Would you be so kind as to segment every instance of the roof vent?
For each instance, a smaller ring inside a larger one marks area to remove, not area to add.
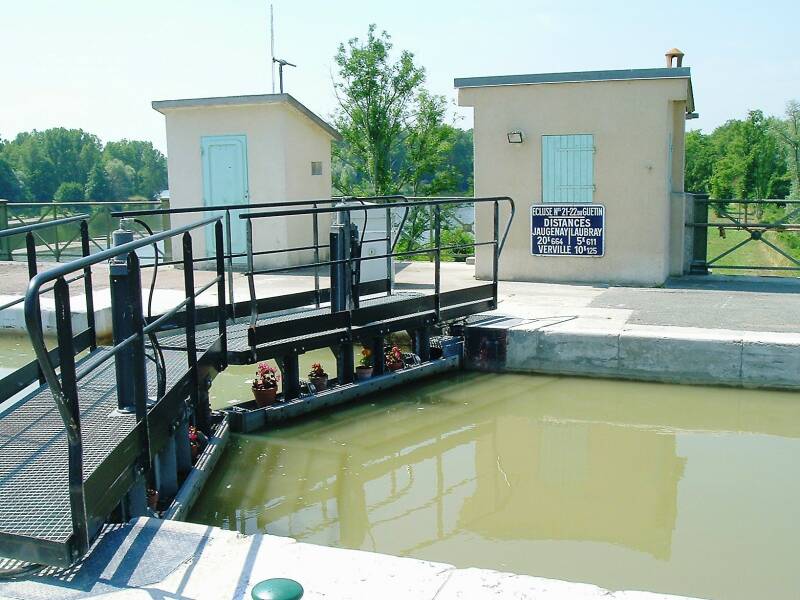
[[[682,62],[684,55],[682,51],[676,48],[672,48],[665,53],[667,68],[673,68],[673,60],[676,64],[674,66],[679,68],[682,66]]]

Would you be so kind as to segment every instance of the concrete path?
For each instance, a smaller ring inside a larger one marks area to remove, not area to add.
[[[629,591],[613,592],[592,585],[559,581],[474,568],[458,569],[452,565],[366,552],[326,547],[296,542],[292,539],[267,535],[243,536],[237,533],[201,525],[153,519],[142,519],[111,531],[97,543],[90,554],[79,566],[64,572],[52,571],[21,581],[0,583],[0,597],[18,600],[39,600],[43,598],[81,599],[90,598],[114,600],[193,599],[198,600],[249,599],[252,587],[261,580],[276,577],[288,577],[299,581],[305,589],[304,599],[371,600],[677,600],[676,596]]]

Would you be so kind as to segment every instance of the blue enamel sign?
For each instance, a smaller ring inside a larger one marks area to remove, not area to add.
[[[596,204],[536,204],[531,206],[531,254],[537,256],[563,256],[598,257],[604,255],[604,206]]]

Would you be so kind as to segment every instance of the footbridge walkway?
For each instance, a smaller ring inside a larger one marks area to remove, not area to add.
[[[24,304],[25,322],[37,359],[0,379],[0,556],[30,563],[65,567],[81,559],[106,524],[149,514],[148,507],[173,497],[193,465],[188,431],[192,426],[210,436],[228,415],[210,410],[209,394],[214,378],[231,364],[246,364],[276,358],[284,380],[278,404],[263,409],[247,406],[231,409],[244,430],[323,406],[348,401],[399,381],[458,367],[461,356],[432,348],[431,338],[449,324],[497,307],[499,257],[515,211],[511,198],[410,198],[394,196],[138,211],[115,214],[123,226],[114,232],[115,246],[92,255],[86,217],[81,215],[29,225],[0,233],[0,237],[25,234],[30,282],[26,293],[0,307],[0,311]],[[443,214],[449,207],[489,202],[495,210],[491,237],[468,245],[489,247],[493,255],[493,280],[442,291],[442,253],[463,250],[464,244],[448,246],[442,243]],[[363,383],[354,379],[353,344],[362,344],[382,356],[386,335],[407,330],[413,339],[414,366],[398,374],[385,372],[382,360],[375,363],[375,378]],[[39,229],[72,224],[80,228],[82,257],[39,272],[33,238]],[[300,219],[310,226],[310,244],[258,251],[254,224],[279,219]],[[393,260],[425,253],[434,259],[432,293],[395,291],[393,283]],[[332,348],[338,362],[333,388],[320,393],[300,378],[298,356],[317,348]],[[98,340],[91,270],[108,263],[114,339]],[[257,276],[292,271],[313,272],[314,289],[276,297],[257,297]],[[185,298],[160,314],[153,313],[153,295],[160,266],[175,265],[182,270]],[[397,246],[410,212],[425,211],[430,215],[431,237],[425,248],[400,252]],[[190,213],[188,223],[159,232],[150,230],[143,216]],[[383,237],[370,237],[372,253],[362,256],[370,215],[382,214],[388,226]],[[231,283],[233,271],[243,268],[248,279],[249,297],[236,300]],[[47,316],[41,309],[42,297],[54,298],[56,339],[46,338]],[[244,220],[247,238],[244,252],[233,251],[232,220]],[[385,264],[384,275],[362,282],[362,265],[368,260]],[[73,316],[71,287],[81,286],[86,318]],[[198,288],[194,276],[198,269],[212,270],[215,275]],[[197,238],[213,240],[207,255],[197,256]],[[162,249],[171,242],[180,258],[170,261]],[[320,223],[332,221],[324,243],[320,242]],[[203,294],[217,298],[211,306],[197,304]],[[276,265],[275,256],[286,255],[286,260]],[[384,244],[382,252],[374,252],[375,243]],[[331,283],[322,287],[323,273]]]

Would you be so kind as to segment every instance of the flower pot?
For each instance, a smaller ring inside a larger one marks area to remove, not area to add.
[[[271,387],[273,388],[259,389],[253,388],[253,393],[255,401],[258,407],[262,408],[276,402],[277,387]]]
[[[358,381],[362,381],[368,379],[372,376],[373,372],[373,367],[361,366],[356,366],[356,377]]]
[[[394,363],[387,363],[386,366],[387,370],[394,372],[395,371],[402,369],[405,365],[401,362],[396,362]]]
[[[328,380],[328,376],[326,375],[321,377],[309,377],[309,383],[312,384],[317,392],[323,391],[327,388]]]

